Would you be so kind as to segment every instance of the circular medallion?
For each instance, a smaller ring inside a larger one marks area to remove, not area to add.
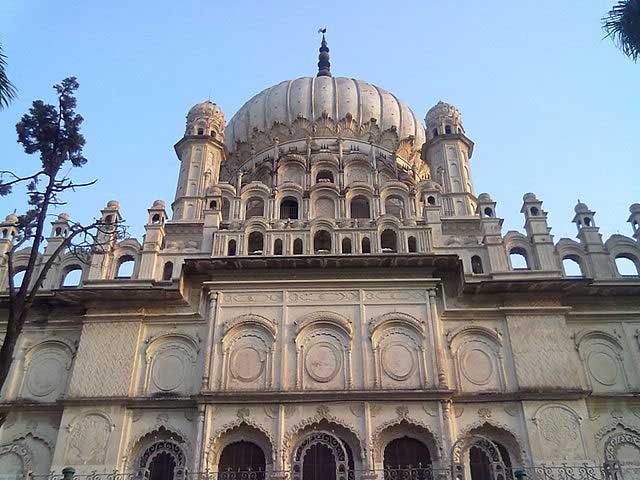
[[[307,373],[316,381],[324,383],[333,379],[337,374],[340,368],[340,356],[338,351],[332,344],[325,342],[321,342],[313,345],[308,349],[305,360],[305,365]]]
[[[407,346],[400,343],[393,343],[384,347],[382,354],[382,368],[387,375],[396,380],[405,380],[411,375],[414,369],[414,356],[412,351]]]
[[[606,386],[615,385],[618,374],[617,362],[610,354],[600,351],[590,352],[587,358],[587,362],[589,370],[593,378],[599,383]]]
[[[480,349],[471,349],[464,353],[461,360],[461,371],[464,377],[472,383],[479,385],[484,385],[489,381],[493,373],[493,365],[491,357],[487,353]]]
[[[231,373],[234,378],[242,382],[253,382],[261,376],[264,368],[264,363],[260,352],[255,348],[251,346],[241,346],[232,352],[230,365]]]
[[[180,355],[173,352],[160,354],[156,357],[153,363],[152,378],[154,384],[159,390],[166,391],[176,390],[183,382],[186,371],[185,361]]]
[[[31,394],[38,397],[46,396],[50,394],[63,382],[64,378],[65,369],[60,359],[54,356],[39,356],[35,359],[30,369],[27,383],[27,387]]]

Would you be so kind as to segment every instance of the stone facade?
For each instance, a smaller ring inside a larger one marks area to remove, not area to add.
[[[72,465],[79,473],[121,471],[157,477],[161,463],[179,479],[187,472],[250,467],[264,469],[275,477],[308,480],[320,475],[305,462],[324,448],[339,476],[341,466],[373,477],[380,468],[401,467],[414,447],[413,462],[442,469],[457,465],[473,477],[482,478],[473,465],[494,448],[507,469],[542,463],[640,463],[640,277],[620,274],[623,261],[640,268],[640,204],[631,205],[632,238],[616,234],[604,242],[587,205],[576,205],[577,240],[553,240],[540,199],[528,192],[522,199],[526,233],[502,231],[495,203],[488,194],[475,195],[470,174],[473,147],[455,107],[440,102],[428,112],[424,129],[409,108],[386,91],[363,82],[324,76],[281,83],[251,99],[226,126],[222,110],[208,101],[189,111],[185,135],[175,146],[181,165],[171,220],[162,201],[152,203],[144,240],[113,240],[105,253],[86,254],[85,264],[69,253],[62,256],[51,271],[20,341],[0,407],[8,415],[0,430],[0,474],[45,473]],[[0,227],[0,251],[8,251],[16,218],[11,214]],[[53,224],[49,246],[65,235],[68,217],[64,214]],[[104,220],[119,218],[120,204],[111,200],[101,213]],[[0,287],[7,293],[6,263],[0,263]],[[264,456],[251,463],[237,451]],[[16,256],[18,268],[29,253],[24,250]],[[565,269],[572,263],[580,275]]]

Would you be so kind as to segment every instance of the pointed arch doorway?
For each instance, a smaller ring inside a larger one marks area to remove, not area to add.
[[[294,451],[292,466],[292,480],[349,480],[350,473],[353,469],[353,455],[348,445],[332,433],[325,431],[313,431],[304,437],[298,444]]]

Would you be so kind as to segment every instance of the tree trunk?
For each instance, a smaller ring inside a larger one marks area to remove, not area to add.
[[[6,334],[0,350],[0,391],[2,391],[3,386],[4,386],[10,370],[12,362],[16,344],[23,327],[26,315],[26,310],[17,311],[13,308],[10,308]]]

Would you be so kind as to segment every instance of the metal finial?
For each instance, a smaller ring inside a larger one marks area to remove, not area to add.
[[[324,27],[320,29],[319,28],[318,33],[322,33],[322,38],[321,45],[319,49],[319,55],[318,70],[317,77],[326,76],[331,77],[330,66],[330,62],[329,49],[325,39],[326,27]]]

